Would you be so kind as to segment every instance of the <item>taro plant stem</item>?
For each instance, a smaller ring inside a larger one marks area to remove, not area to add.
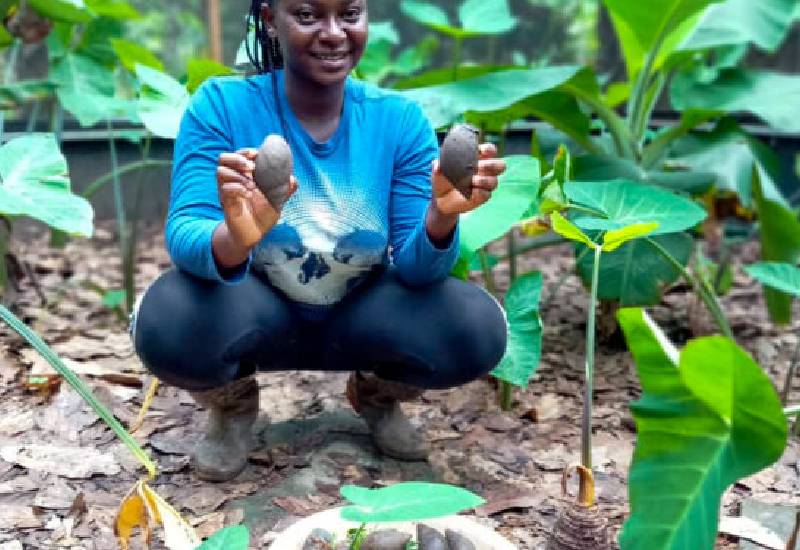
[[[106,119],[106,125],[108,133],[109,148],[112,172],[114,202],[117,228],[119,241],[121,263],[123,274],[123,287],[125,294],[126,313],[130,313],[132,308],[133,282],[133,268],[129,265],[128,246],[128,228],[126,217],[125,206],[119,173],[119,166],[113,126],[110,119]]]
[[[591,440],[593,393],[594,354],[595,348],[595,325],[601,254],[603,249],[597,244],[594,250],[594,258],[591,287],[591,294],[587,318],[586,341],[585,382],[584,404],[581,435],[581,458],[582,466],[592,472],[592,455]],[[584,485],[584,479],[582,475],[580,484]]]
[[[6,259],[9,249],[12,227],[10,219],[4,216],[0,216],[0,300],[6,295],[6,288],[9,283],[9,277]]]
[[[692,274],[675,258],[662,246],[658,242],[651,238],[645,236],[645,241],[653,247],[669,262],[673,265],[694,288],[701,298],[712,316],[717,326],[723,335],[733,340],[734,339],[732,331],[713,290]]]
[[[793,354],[789,369],[788,370],[781,396],[781,400],[784,405],[786,405],[795,375],[798,364],[800,361],[800,337],[798,337],[798,342]]]

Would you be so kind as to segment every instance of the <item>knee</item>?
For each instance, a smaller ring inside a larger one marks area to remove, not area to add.
[[[164,382],[186,389],[196,390],[219,386],[236,376],[236,365],[220,365],[215,359],[219,354],[213,351],[215,338],[209,329],[211,325],[200,310],[191,285],[204,283],[188,280],[188,276],[176,271],[171,271],[162,275],[145,291],[134,314],[131,331],[135,351],[147,369]]]
[[[447,329],[447,345],[451,352],[448,364],[443,366],[444,381],[448,387],[460,385],[485,376],[497,366],[505,353],[507,342],[507,323],[504,310],[494,298],[480,287],[473,286],[473,290],[468,294],[468,298],[462,301],[458,312],[454,312],[453,321]]]

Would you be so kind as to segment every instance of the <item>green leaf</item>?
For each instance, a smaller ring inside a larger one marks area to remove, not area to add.
[[[482,505],[485,501],[477,495],[459,487],[443,484],[416,482],[405,482],[378,489],[371,489],[350,485],[343,486],[340,490],[341,495],[355,505],[343,507],[341,515],[345,520],[363,522],[390,521],[410,521],[427,519],[455,514],[461,511]]]
[[[537,199],[540,181],[540,169],[538,160],[528,156],[510,156],[505,158],[507,169],[499,178],[499,184],[490,201],[470,213],[462,215],[460,221],[460,241],[461,253],[467,258],[487,244],[505,234],[522,216]]]
[[[539,304],[542,286],[542,273],[533,271],[514,280],[506,295],[504,303],[508,325],[508,341],[505,354],[498,366],[490,373],[495,377],[520,387],[526,387],[529,381],[536,371],[540,362],[542,345],[542,323],[539,311]]]
[[[226,527],[216,532],[203,542],[196,550],[247,550],[249,546],[249,540],[250,538],[248,530],[244,525],[231,526]]]
[[[603,253],[601,259],[598,293],[599,299],[617,301],[623,306],[642,306],[658,304],[664,289],[676,282],[681,275],[680,271],[644,239],[638,239],[624,244],[612,252]],[[694,246],[691,236],[684,233],[676,233],[667,235],[658,235],[652,238],[668,251],[678,262],[685,266],[688,262]],[[576,267],[584,283],[588,286],[591,281],[593,262],[592,255],[583,253],[586,249],[580,245],[575,251],[579,259]]]
[[[156,56],[147,49],[135,43],[126,40],[118,39],[112,39],[111,41],[113,48],[124,67],[132,73],[135,73],[135,67],[137,63],[154,69],[160,71],[164,71],[164,65]]]
[[[142,17],[140,13],[132,6],[124,0],[85,0],[86,4],[91,11],[97,15],[122,20],[138,19]]]
[[[558,211],[562,211],[568,207],[568,202],[563,192],[562,185],[557,181],[553,181],[547,185],[540,195],[540,200],[539,213],[546,215]]]
[[[459,18],[463,30],[479,34],[502,34],[515,28],[518,20],[510,14],[508,0],[465,0],[459,9]]]
[[[187,70],[188,76],[187,89],[189,93],[194,93],[200,86],[203,82],[209,78],[217,76],[226,76],[235,74],[233,70],[226,66],[213,60],[207,59],[199,59],[193,58],[189,60]]]
[[[189,101],[190,96],[186,88],[173,78],[165,73],[140,65],[136,65],[136,74],[142,84],[140,95],[138,102],[139,115],[143,123],[154,135],[174,140],[177,135],[181,119]]]
[[[754,179],[754,194],[756,209],[758,213],[761,244],[761,259],[766,262],[797,263],[800,258],[800,223],[796,214],[787,208],[763,196],[760,179],[755,174]],[[764,292],[770,317],[773,322],[779,324],[787,324],[791,322],[792,316],[792,299],[784,293],[765,287]]]
[[[125,304],[126,294],[125,289],[113,289],[115,290],[110,290],[104,293],[102,297],[102,305],[107,308],[112,309],[120,308]]]
[[[707,215],[704,209],[691,200],[681,197],[661,188],[623,180],[599,182],[567,182],[563,189],[571,201],[596,211],[598,217],[583,217],[575,219],[575,224],[583,230],[609,230],[618,229],[634,224],[655,222],[659,225],[652,233],[656,235],[680,232],[693,227],[704,220]]]
[[[88,9],[83,0],[27,0],[29,5],[41,14],[56,21],[60,21],[70,23],[84,23],[94,19],[94,14]]]
[[[433,125],[437,128],[445,126],[455,121],[466,111],[483,112],[490,112],[504,109],[528,97],[554,89],[574,77],[580,68],[573,66],[556,66],[537,69],[517,69],[490,73],[482,76],[434,86],[403,91],[402,93],[420,104]]]
[[[130,112],[130,103],[114,98],[114,80],[113,73],[95,61],[85,56],[74,53],[70,53],[52,64],[49,78],[58,86],[57,93],[62,106],[76,117],[82,126],[91,126],[102,120],[113,117],[118,114],[123,115]]]
[[[594,249],[598,246],[584,233],[575,225],[565,218],[557,211],[550,214],[552,230],[558,234],[570,240],[584,244],[590,248]]]
[[[786,37],[794,20],[793,11],[798,4],[796,0],[728,0],[722,3],[710,6],[703,14],[698,26],[681,46],[680,50],[697,50],[744,44],[754,44],[767,52],[775,52]]]
[[[762,262],[745,267],[746,272],[752,277],[765,285],[785,293],[800,297],[800,268],[792,264],[773,262]]]
[[[643,389],[642,398],[632,405],[639,435],[629,476],[631,514],[620,536],[621,550],[693,550],[714,548],[722,494],[736,481],[771,465],[782,455],[787,439],[787,427],[779,401],[771,382],[756,362],[733,342],[722,337],[707,337],[691,341],[679,355],[663,334],[643,312],[636,310],[620,310],[619,319],[637,366]]]
[[[723,119],[713,131],[693,134],[676,141],[669,162],[694,171],[713,173],[716,177],[715,187],[719,190],[726,190],[737,194],[742,205],[749,208],[753,207],[752,191],[753,171],[755,167],[761,181],[764,194],[768,199],[784,205],[788,204],[778,188],[778,182],[780,175],[780,162],[776,155],[765,145],[739,127],[737,123],[730,119]]]
[[[731,113],[747,112],[759,117],[775,129],[790,132],[800,132],[800,102],[786,101],[786,97],[800,97],[800,76],[735,68],[721,71],[717,79],[709,83],[697,81],[689,72],[678,73],[673,80],[670,95],[674,108],[678,110],[697,109],[716,110]]]
[[[642,50],[647,51],[651,49],[659,38],[668,34],[671,29],[675,29],[692,16],[698,14],[709,5],[721,0],[651,0],[647,2],[632,2],[628,0],[605,0],[605,4],[613,15],[624,23],[633,34]]]
[[[458,34],[458,30],[451,26],[446,13],[440,7],[428,2],[417,0],[402,0],[400,6],[402,13],[410,17],[419,23],[435,30],[449,34]]]
[[[28,216],[43,222],[51,227],[70,234],[89,237],[93,234],[93,210],[91,204],[84,199],[71,193],[66,160],[60,152],[54,134],[29,134],[12,140],[0,147],[0,177],[2,181],[0,188],[0,213],[6,216]]]
[[[659,224],[655,222],[650,223],[643,223],[633,224],[620,229],[612,230],[607,231],[603,236],[603,241],[602,250],[605,252],[612,252],[627,242],[653,233]]]
[[[52,97],[56,89],[56,84],[47,80],[26,80],[22,81],[14,82],[4,85],[0,85],[0,109],[9,109],[16,108],[26,103],[36,101],[41,101]]]

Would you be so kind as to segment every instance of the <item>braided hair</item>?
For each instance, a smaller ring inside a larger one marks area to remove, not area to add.
[[[270,73],[272,82],[273,96],[281,123],[284,138],[289,139],[288,130],[278,92],[278,84],[275,70],[283,68],[283,55],[277,38],[270,37],[266,26],[261,15],[262,6],[265,2],[272,8],[278,0],[252,0],[246,23],[246,34],[245,45],[248,58],[259,74]],[[251,24],[254,29],[255,39],[252,45],[250,41],[249,36]]]
[[[261,16],[262,4],[266,3],[272,8],[278,0],[251,0],[250,10],[246,22],[246,51],[250,61],[259,73],[274,72],[274,70],[283,68],[283,56],[277,38],[270,38],[267,28]],[[255,32],[255,39],[253,44],[249,39],[249,32],[252,26]]]

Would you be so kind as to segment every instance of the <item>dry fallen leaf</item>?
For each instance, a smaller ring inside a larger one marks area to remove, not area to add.
[[[96,449],[84,447],[29,444],[31,445],[8,445],[0,447],[0,457],[7,462],[13,463],[32,470],[40,471],[72,479],[88,478],[96,474],[114,475],[120,472],[120,467],[111,454],[103,453]]]
[[[152,536],[152,527],[161,524],[163,528],[164,543],[169,550],[194,550],[201,542],[198,536],[187,522],[179,515],[177,511],[143,481],[138,481],[125,497],[120,505],[115,521],[115,530],[120,546],[124,550],[129,549],[129,542],[135,528],[140,528],[149,546]]]

